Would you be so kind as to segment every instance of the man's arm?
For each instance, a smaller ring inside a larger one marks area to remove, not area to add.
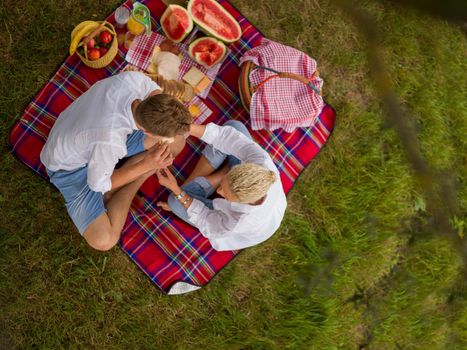
[[[111,186],[112,184],[111,190],[119,188],[133,181],[141,175],[150,171],[151,170],[150,166],[141,160],[138,163],[127,166],[123,168],[117,169],[114,170],[111,177]]]
[[[105,148],[93,153],[94,155],[101,154],[97,156],[92,157],[88,164],[87,175],[87,182],[92,191],[104,193],[121,187],[135,180],[140,176],[151,171],[154,171],[159,168],[168,166],[172,164],[173,158],[167,145],[155,145],[149,150],[142,154],[142,159],[135,163],[115,170],[118,160],[124,157],[126,153],[116,156],[111,156],[111,148]]]
[[[111,178],[111,183],[112,185],[111,190],[121,187],[133,181],[140,176],[151,171],[171,165],[173,161],[173,157],[167,144],[163,144],[161,145],[157,144],[144,153],[141,160],[135,163],[113,171]]]

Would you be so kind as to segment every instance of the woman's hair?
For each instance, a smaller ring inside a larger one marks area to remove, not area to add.
[[[236,198],[242,203],[253,203],[265,196],[271,186],[277,179],[276,173],[259,165],[251,163],[243,163],[233,168],[227,175],[227,179],[230,189]]]
[[[172,137],[189,131],[190,125],[192,120],[192,116],[184,105],[175,98],[167,94],[161,93],[144,99],[136,108],[135,117],[136,122],[148,132],[154,135],[165,137]]]

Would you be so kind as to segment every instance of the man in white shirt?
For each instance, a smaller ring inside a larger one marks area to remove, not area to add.
[[[64,197],[67,210],[75,225],[91,247],[103,251],[111,249],[118,241],[133,198],[143,182],[158,169],[169,166],[185,144],[183,134],[189,131],[191,116],[188,111],[178,100],[161,92],[160,87],[149,78],[140,72],[125,72],[100,81],[96,83],[62,112],[52,128],[41,154],[41,160],[47,170],[50,180],[60,191]],[[130,157],[121,168],[115,169],[119,159]]]

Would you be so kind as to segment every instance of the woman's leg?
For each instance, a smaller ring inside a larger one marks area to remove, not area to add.
[[[199,160],[191,174],[187,178],[184,183],[188,183],[198,176],[206,177],[215,172],[215,170],[219,169],[226,159],[227,159],[230,168],[240,163],[240,161],[235,157],[224,153],[216,149],[210,145],[206,145]],[[235,120],[231,120],[224,123],[224,126],[230,126],[241,132],[245,135],[251,139],[251,136],[248,131],[244,124]]]
[[[201,155],[201,156],[192,172],[191,173],[187,178],[183,184],[187,184],[191,182],[194,178],[199,177],[205,177],[213,173],[216,169],[212,166],[204,155]]]
[[[202,201],[207,206],[212,209],[212,200],[208,198],[219,186],[222,179],[229,170],[228,164],[224,164],[222,167],[213,173],[205,177],[197,177],[195,181],[191,181],[181,186],[182,189],[189,195]],[[172,194],[170,194],[167,202],[159,201],[156,205],[167,211],[174,211],[175,214],[187,221],[186,210],[182,204],[178,202]],[[204,183],[206,186],[200,186],[200,182]],[[207,180],[208,184],[205,184]]]
[[[229,120],[222,125],[225,126],[229,126],[234,128],[249,138],[252,139],[251,135],[248,130],[244,124],[236,120]],[[228,155],[227,158],[227,163],[229,166],[231,168],[236,165],[240,164],[241,162],[239,159],[232,155]]]

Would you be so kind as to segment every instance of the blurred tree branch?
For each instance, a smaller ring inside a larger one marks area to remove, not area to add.
[[[414,8],[440,18],[448,20],[460,26],[466,36],[467,34],[467,1],[463,0],[447,0],[443,1],[435,0],[387,0],[389,1],[407,7]]]
[[[396,131],[403,146],[404,151],[418,181],[428,204],[428,209],[432,216],[434,232],[456,241],[456,246],[461,249],[463,256],[467,256],[467,245],[459,237],[451,225],[451,221],[458,211],[456,194],[451,184],[444,174],[439,174],[428,165],[421,152],[417,133],[413,124],[415,120],[403,107],[393,89],[391,79],[380,49],[380,36],[377,26],[369,14],[356,5],[354,1],[334,0],[334,3],[347,13],[357,26],[367,43],[367,56],[376,89],[382,100],[387,111],[386,118]],[[420,3],[415,0],[406,3]]]
[[[411,7],[451,21],[467,21],[467,1],[463,0],[446,0],[442,1],[436,0],[389,0],[390,2],[397,3],[401,5]]]
[[[467,275],[467,243],[452,225],[459,213],[457,194],[453,185],[454,179],[431,168],[422,155],[418,140],[418,136],[413,124],[415,120],[402,105],[392,86],[392,82],[381,52],[380,43],[380,34],[376,25],[369,13],[360,8],[354,1],[338,0],[332,1],[345,12],[355,23],[367,43],[367,58],[376,89],[381,98],[386,110],[386,118],[394,128],[402,144],[406,156],[426,200],[428,212],[432,221],[415,230],[429,237],[428,233],[449,239],[458,250],[464,262],[464,266],[457,279],[449,288],[452,300],[447,301],[451,308],[451,311],[455,311],[458,294],[463,294],[467,289],[465,282]],[[416,8],[463,26],[462,30],[466,32],[465,21],[467,17],[467,1],[446,0],[442,2],[431,0],[388,0],[393,2]],[[371,316],[372,322],[364,343],[364,349],[371,341],[371,331],[380,321],[377,310],[373,309],[366,291],[357,291],[354,296],[346,301],[358,304],[366,303],[366,308]],[[394,270],[389,279],[387,287],[391,290],[391,283],[397,284],[397,279],[394,279],[395,275],[407,279],[407,274],[401,271]]]

